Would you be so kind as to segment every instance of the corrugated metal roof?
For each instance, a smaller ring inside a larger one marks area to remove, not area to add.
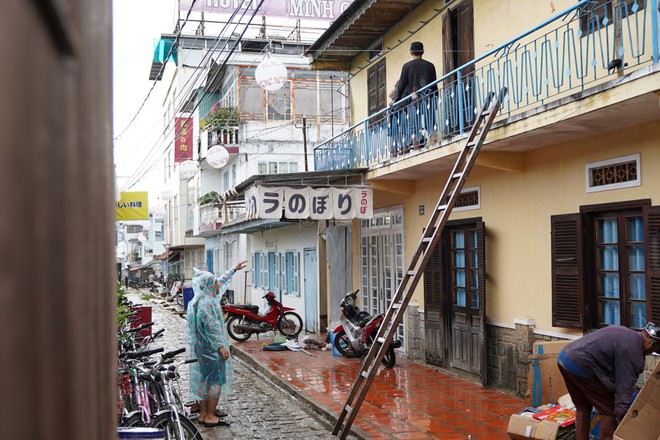
[[[306,52],[312,59],[314,63],[324,62],[328,64],[328,68],[334,68],[347,70],[352,59],[367,49],[397,23],[426,0],[355,0],[346,10]]]

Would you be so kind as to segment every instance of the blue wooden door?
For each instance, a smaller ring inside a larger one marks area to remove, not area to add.
[[[214,250],[210,249],[206,251],[207,255],[207,271],[212,272],[210,273],[215,273],[214,270],[214,264],[213,251]]]
[[[304,249],[304,288],[305,310],[305,329],[309,332],[315,333],[321,331],[318,327],[318,263],[317,252],[315,248]]]

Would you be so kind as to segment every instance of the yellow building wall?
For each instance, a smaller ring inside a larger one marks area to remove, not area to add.
[[[599,135],[584,140],[532,151],[524,155],[525,171],[521,173],[500,171],[477,166],[473,168],[465,187],[481,186],[480,209],[452,213],[450,220],[479,217],[485,222],[486,240],[487,316],[490,322],[512,325],[514,318],[530,317],[535,319],[537,329],[566,333],[572,331],[552,327],[550,219],[552,215],[579,212],[580,206],[648,198],[655,204],[660,204],[660,155],[657,142],[660,137],[660,128],[652,123],[628,129]],[[445,183],[447,175],[415,181],[415,195],[404,198],[405,256],[408,264]],[[637,153],[641,155],[641,186],[629,188],[591,193],[586,192],[586,164]],[[412,298],[423,305],[423,284],[421,281]],[[418,215],[418,205],[425,205],[425,216]]]
[[[365,52],[357,56],[352,60],[350,71],[351,121],[352,125],[368,117],[367,70],[385,57],[386,61],[386,90],[389,95],[400,75],[401,67],[410,59],[409,48],[411,41],[423,41],[425,48],[424,58],[435,64],[438,77],[443,76],[443,56],[442,19],[449,9],[455,8],[461,1],[455,1],[446,7],[439,1],[427,1],[402,20],[390,31],[383,36],[384,55],[369,61]],[[528,30],[556,16],[576,4],[578,0],[473,0],[474,27],[474,51],[477,58],[491,51]],[[524,44],[564,24],[561,19],[551,25],[519,41]],[[643,38],[651,42],[652,36],[651,26],[646,26],[646,36],[640,35],[640,42]],[[490,57],[476,65],[482,66],[494,60]],[[578,25],[575,21],[572,25],[577,38]],[[597,65],[597,69],[603,72],[607,70],[606,66]],[[606,77],[590,84],[593,85],[607,81]],[[574,91],[567,90],[564,96],[570,95]],[[627,57],[630,58],[630,48],[627,48]],[[611,25],[606,30],[611,33],[613,29]],[[630,26],[636,26],[633,19]]]

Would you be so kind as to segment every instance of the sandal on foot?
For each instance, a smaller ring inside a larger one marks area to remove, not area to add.
[[[202,422],[201,424],[206,427],[226,426],[229,426],[230,424],[231,423],[225,420],[221,419],[217,421],[219,422],[213,423]]]
[[[223,418],[228,416],[229,414],[227,412],[216,409],[215,411],[215,415],[218,417]]]

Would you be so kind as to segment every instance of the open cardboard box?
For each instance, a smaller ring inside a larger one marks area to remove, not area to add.
[[[551,403],[556,403],[561,396],[567,393],[565,383],[557,365],[557,358],[558,354],[570,341],[542,341],[533,343],[533,353],[531,357],[530,368],[528,379],[528,387],[526,403],[531,406],[537,407]]]
[[[560,427],[558,423],[547,421],[541,421],[522,415],[515,414],[510,417],[507,432],[511,440],[555,440],[557,436]]]
[[[613,436],[614,440],[656,440],[660,439],[660,362],[658,362],[648,380],[644,385],[615,432]]]

